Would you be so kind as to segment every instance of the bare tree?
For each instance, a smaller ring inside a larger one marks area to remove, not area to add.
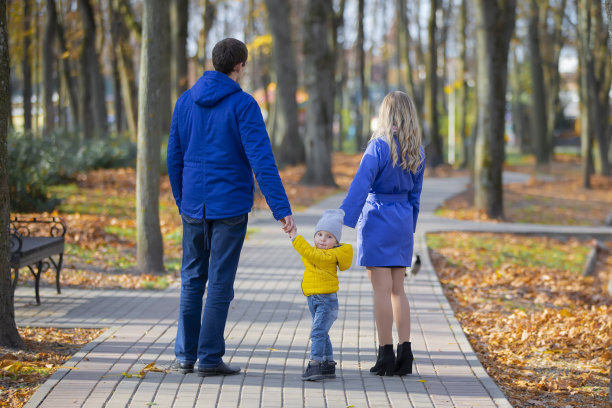
[[[334,94],[334,63],[333,48],[330,44],[330,38],[329,31],[331,23],[330,19],[333,14],[332,0],[312,0],[307,3],[304,19],[304,36],[303,43],[305,84],[309,96],[306,114],[305,148],[306,160],[306,171],[302,180],[305,184],[326,185],[335,185],[331,169],[333,108]]]
[[[561,80],[559,68],[559,61],[561,49],[565,43],[565,39],[562,30],[563,22],[566,11],[567,0],[562,0],[556,4],[548,1],[542,2],[540,8],[540,51],[542,58],[542,66],[546,98],[547,132],[547,143],[552,154],[554,146],[554,135],[557,119],[562,109],[559,96],[560,86]]]
[[[359,78],[358,84],[359,84],[358,92],[359,98],[355,105],[355,118],[354,122],[356,146],[358,152],[367,144],[367,140],[364,136],[364,120],[368,120],[364,116],[365,112],[363,111],[364,103],[364,98],[368,97],[366,94],[365,65],[364,34],[364,0],[358,0],[357,40],[355,45],[356,49],[356,60],[355,69],[356,77]]]
[[[304,161],[304,146],[300,138],[298,120],[298,107],[296,99],[297,85],[297,70],[291,34],[289,2],[282,0],[265,0],[268,13],[269,26],[272,32],[273,40],[273,48],[276,76],[276,97],[275,108],[277,112],[275,134],[273,138],[276,157],[280,165],[294,165]]]
[[[163,116],[156,114],[166,108],[168,101],[161,101],[159,84],[170,82],[169,74],[164,68],[161,59],[167,57],[169,51],[163,48],[167,43],[162,38],[167,33],[159,29],[163,24],[163,19],[168,17],[169,8],[167,0],[149,0],[143,3],[143,23],[139,85],[139,104],[136,202],[137,214],[137,265],[141,271],[151,273],[160,273],[164,271],[163,256],[163,245],[160,227],[159,211],[160,150],[163,131]]]
[[[432,166],[436,166],[442,163],[442,140],[439,131],[437,105],[437,55],[436,32],[436,13],[438,9],[439,0],[431,0],[430,13],[428,27],[428,38],[427,71],[427,75],[425,89],[425,104],[426,122],[425,133],[431,146],[428,152],[428,163]]]
[[[208,41],[208,36],[214,22],[217,11],[216,1],[210,0],[201,0],[204,9],[202,13],[202,27],[199,34],[198,43],[197,59],[198,63],[196,69],[197,76],[201,76],[205,69],[206,65],[206,49]]]
[[[180,95],[188,89],[187,54],[188,20],[189,0],[173,0],[171,8],[171,23],[173,44],[172,45],[172,53],[173,55],[171,69],[174,86],[172,90],[171,102],[175,101]]]
[[[45,27],[43,39],[43,56],[42,60],[43,70],[43,104],[44,120],[43,131],[45,134],[51,131],[55,128],[55,122],[56,116],[53,101],[53,94],[55,90],[54,73],[56,64],[54,45],[56,34],[56,9],[54,0],[47,0],[46,5],[47,9]]]
[[[10,209],[8,179],[8,159],[7,146],[8,126],[10,107],[11,102],[9,97],[10,77],[10,69],[6,6],[6,0],[0,0],[0,346],[15,348],[23,348],[24,344],[18,332],[15,322],[13,291],[10,270],[10,242],[9,229]]]
[[[32,90],[32,75],[30,55],[31,55],[31,21],[32,17],[31,0],[24,0],[23,9],[24,14],[23,23],[23,58],[22,62],[23,84],[23,98],[24,120],[24,132],[32,132],[32,108],[31,104]]]
[[[547,111],[545,90],[539,34],[539,21],[540,9],[537,0],[530,0],[528,31],[528,48],[531,59],[532,101],[532,122],[531,120],[534,148],[536,159],[536,166],[541,170],[545,170],[549,167],[551,148],[548,138],[546,110]]]
[[[478,71],[477,80],[477,126],[475,160],[475,203],[477,208],[484,210],[490,218],[501,218],[503,213],[502,164],[504,160],[504,133],[507,75],[507,64],[509,44],[515,24],[516,0],[476,0],[476,25]]]
[[[458,75],[457,80],[459,84],[457,99],[458,100],[457,111],[459,134],[463,147],[461,167],[467,169],[469,162],[469,146],[472,141],[468,139],[467,130],[467,109],[468,93],[466,77],[467,65],[467,40],[466,36],[467,14],[467,0],[462,0],[459,15],[459,58]]]
[[[72,70],[70,58],[65,57],[69,52],[63,23],[60,18],[60,13],[55,12],[55,20],[59,50],[60,55],[62,56],[61,61],[61,68],[63,76],[64,85],[66,89],[68,97],[71,114],[71,127],[73,130],[79,128],[79,113],[77,91],[75,81],[72,74]]]
[[[136,22],[134,18],[131,14],[131,9],[124,4],[124,0],[111,0],[111,16],[112,21],[111,38],[113,45],[113,50],[117,64],[121,89],[121,102],[124,107],[126,120],[130,134],[136,137],[138,116],[136,78],[131,46],[129,42],[130,30],[127,22],[131,22],[133,27],[132,32],[139,37],[141,28],[140,24]]]
[[[578,45],[580,81],[580,108],[581,130],[583,165],[583,184],[585,188],[590,188],[590,175],[594,170],[593,146],[595,141],[598,143],[600,164],[602,174],[610,175],[611,171],[608,150],[610,146],[610,136],[607,114],[609,103],[609,93],[612,69],[610,51],[607,45],[607,37],[603,24],[602,6],[600,2],[592,2],[585,0],[577,0],[578,18],[577,26],[579,43]]]
[[[341,113],[345,104],[346,86],[348,78],[348,66],[344,52],[344,13],[346,2],[345,0],[340,0],[338,8],[334,13],[332,28],[332,34],[334,47],[335,63],[335,100],[336,111]],[[339,151],[343,151],[344,138],[345,130],[343,124],[343,119],[340,115],[338,129],[336,149]]]
[[[81,72],[80,71],[81,83],[81,107],[83,132],[89,137],[96,135],[105,136],[108,132],[107,111],[105,97],[104,79],[102,75],[96,44],[96,24],[93,7],[90,0],[78,0],[78,8],[80,13],[83,26],[83,40],[80,58]]]
[[[415,87],[413,77],[413,65],[410,60],[410,48],[411,40],[409,32],[409,28],[406,4],[406,0],[396,0],[397,22],[397,40],[398,72],[401,72],[401,67],[406,65],[406,72],[405,81],[407,93],[416,101]],[[401,78],[401,74],[399,74],[400,84],[404,82]]]

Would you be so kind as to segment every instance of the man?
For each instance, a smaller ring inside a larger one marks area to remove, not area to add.
[[[199,376],[231,375],[239,373],[240,369],[227,366],[222,360],[225,350],[224,332],[229,306],[234,294],[233,287],[240,254],[246,233],[248,214],[252,208],[254,187],[253,172],[275,219],[281,221],[285,232],[290,232],[295,226],[290,206],[277,169],[261,112],[254,98],[241,90],[239,82],[244,74],[248,53],[245,43],[228,37],[216,44],[213,50],[212,59],[215,71],[207,71],[192,88],[181,95],[175,104],[167,150],[167,166],[173,194],[183,222],[183,256],[181,274],[182,281],[177,336],[175,346],[176,361],[171,368],[182,373],[192,373],[197,359]],[[203,296],[208,281],[208,291],[202,316]]]

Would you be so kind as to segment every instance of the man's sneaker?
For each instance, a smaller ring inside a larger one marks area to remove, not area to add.
[[[305,371],[302,375],[302,381],[315,381],[323,379],[321,368],[322,364],[319,362],[314,360],[310,360],[307,367]]]
[[[325,378],[336,378],[335,369],[336,365],[336,361],[329,361],[325,360],[321,365],[321,371],[324,379]]]
[[[194,372],[194,363],[190,363],[174,361],[171,365],[170,368],[171,371],[179,372],[183,374],[192,373]]]

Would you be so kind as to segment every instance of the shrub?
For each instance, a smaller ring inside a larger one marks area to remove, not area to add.
[[[99,168],[111,168],[133,166],[135,161],[136,153],[136,145],[125,137],[111,136],[105,139],[96,139],[84,142],[80,141],[78,137],[65,131],[56,131],[43,138],[34,137],[30,134],[10,133],[8,140],[9,170],[9,187],[12,211],[21,212],[30,212],[51,211],[59,204],[59,200],[48,195],[47,186],[65,183],[74,179],[77,173]]]

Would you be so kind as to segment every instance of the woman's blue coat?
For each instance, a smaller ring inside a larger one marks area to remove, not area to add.
[[[345,211],[344,225],[357,229],[357,265],[371,267],[412,266],[413,236],[415,231],[419,211],[420,197],[423,181],[424,163],[420,166],[416,174],[403,170],[397,165],[393,167],[389,146],[383,138],[375,138],[370,141],[363,156],[359,167],[340,208]],[[424,150],[420,151],[424,159]]]
[[[238,83],[225,74],[215,71],[207,71],[192,88],[181,95],[175,104],[167,150],[167,166],[173,194],[180,213],[195,218],[219,219],[232,217],[250,212],[253,204],[254,183],[253,171],[275,219],[279,220],[291,214],[291,209],[276,166],[269,139],[259,107],[252,96],[242,91]]]

